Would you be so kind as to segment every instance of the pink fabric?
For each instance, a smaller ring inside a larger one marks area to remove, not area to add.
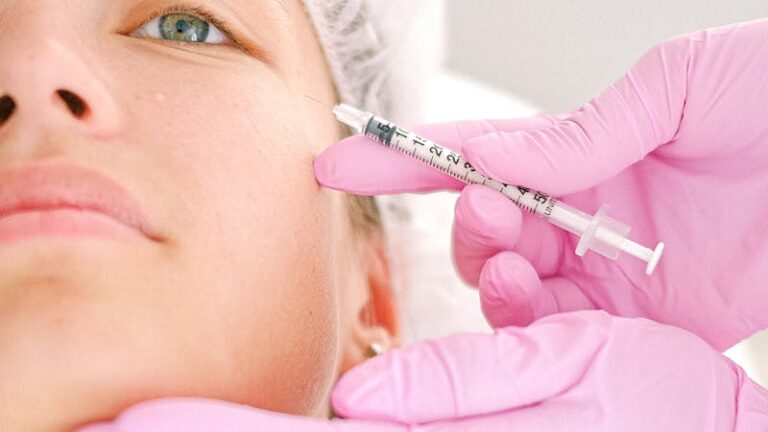
[[[78,432],[250,432],[266,430],[276,432],[380,432],[539,431],[543,432],[606,431],[768,431],[768,393],[746,378],[742,370],[690,332],[642,319],[614,318],[603,312],[582,311],[547,317],[526,328],[510,327],[497,330],[494,334],[466,334],[422,342],[386,354],[350,371],[342,380],[333,394],[334,408],[346,420],[320,420],[270,413],[240,405],[211,400],[184,398],[149,401],[130,408],[111,423],[93,425]]]
[[[524,185],[547,192],[590,214],[608,203],[615,218],[632,226],[631,239],[650,247],[663,240],[668,246],[653,277],[644,275],[644,263],[627,255],[614,262],[590,252],[582,258],[574,254],[577,238],[520,210],[498,193],[479,186],[464,187],[460,182],[358,135],[336,143],[315,160],[316,179],[326,187],[367,195],[444,190],[461,190],[455,213],[454,256],[459,273],[469,283],[479,286],[486,316],[493,325],[524,325],[551,313],[598,308],[619,316],[644,317],[693,331],[721,351],[768,325],[768,125],[768,21],[762,20],[707,30],[669,40],[648,51],[628,73],[591,102],[567,115],[510,120],[467,121],[423,126],[415,129],[427,138],[458,151],[481,172],[506,183]]]

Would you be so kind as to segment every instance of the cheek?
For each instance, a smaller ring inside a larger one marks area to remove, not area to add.
[[[315,409],[327,395],[338,360],[338,304],[334,271],[337,264],[331,253],[342,234],[343,206],[339,195],[320,191],[315,181],[311,165],[313,155],[292,109],[287,90],[277,79],[246,77],[228,78],[217,73],[215,91],[170,83],[146,87],[147,110],[138,114],[144,135],[163,138],[152,143],[153,169],[162,180],[162,200],[168,217],[164,226],[173,246],[165,266],[158,268],[163,300],[153,308],[163,319],[174,349],[191,360],[183,380],[195,379],[195,391],[211,396],[211,389],[224,392],[221,396],[269,409],[305,414]]]

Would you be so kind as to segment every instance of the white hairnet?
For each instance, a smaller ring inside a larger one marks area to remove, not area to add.
[[[435,48],[439,42],[435,32],[430,30],[429,12],[435,10],[434,1],[376,0],[304,0],[305,7],[314,25],[328,62],[341,102],[378,114],[396,122],[412,123],[419,120],[421,96],[417,83],[438,60],[440,51]]]

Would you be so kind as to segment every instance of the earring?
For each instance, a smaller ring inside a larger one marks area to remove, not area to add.
[[[367,356],[368,358],[372,358],[382,354],[384,350],[383,346],[380,343],[376,342],[372,342],[368,347],[367,352]]]

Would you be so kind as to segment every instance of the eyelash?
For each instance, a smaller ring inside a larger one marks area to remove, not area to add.
[[[199,18],[216,27],[231,43],[236,48],[246,51],[245,47],[234,34],[228,25],[218,18],[211,12],[200,6],[177,4],[165,8],[159,11],[153,13],[138,26],[134,32],[158,18],[171,14],[180,13],[188,14]],[[220,44],[209,44],[197,42],[174,41],[162,40],[165,42],[169,42],[195,46],[206,45],[222,45]]]

